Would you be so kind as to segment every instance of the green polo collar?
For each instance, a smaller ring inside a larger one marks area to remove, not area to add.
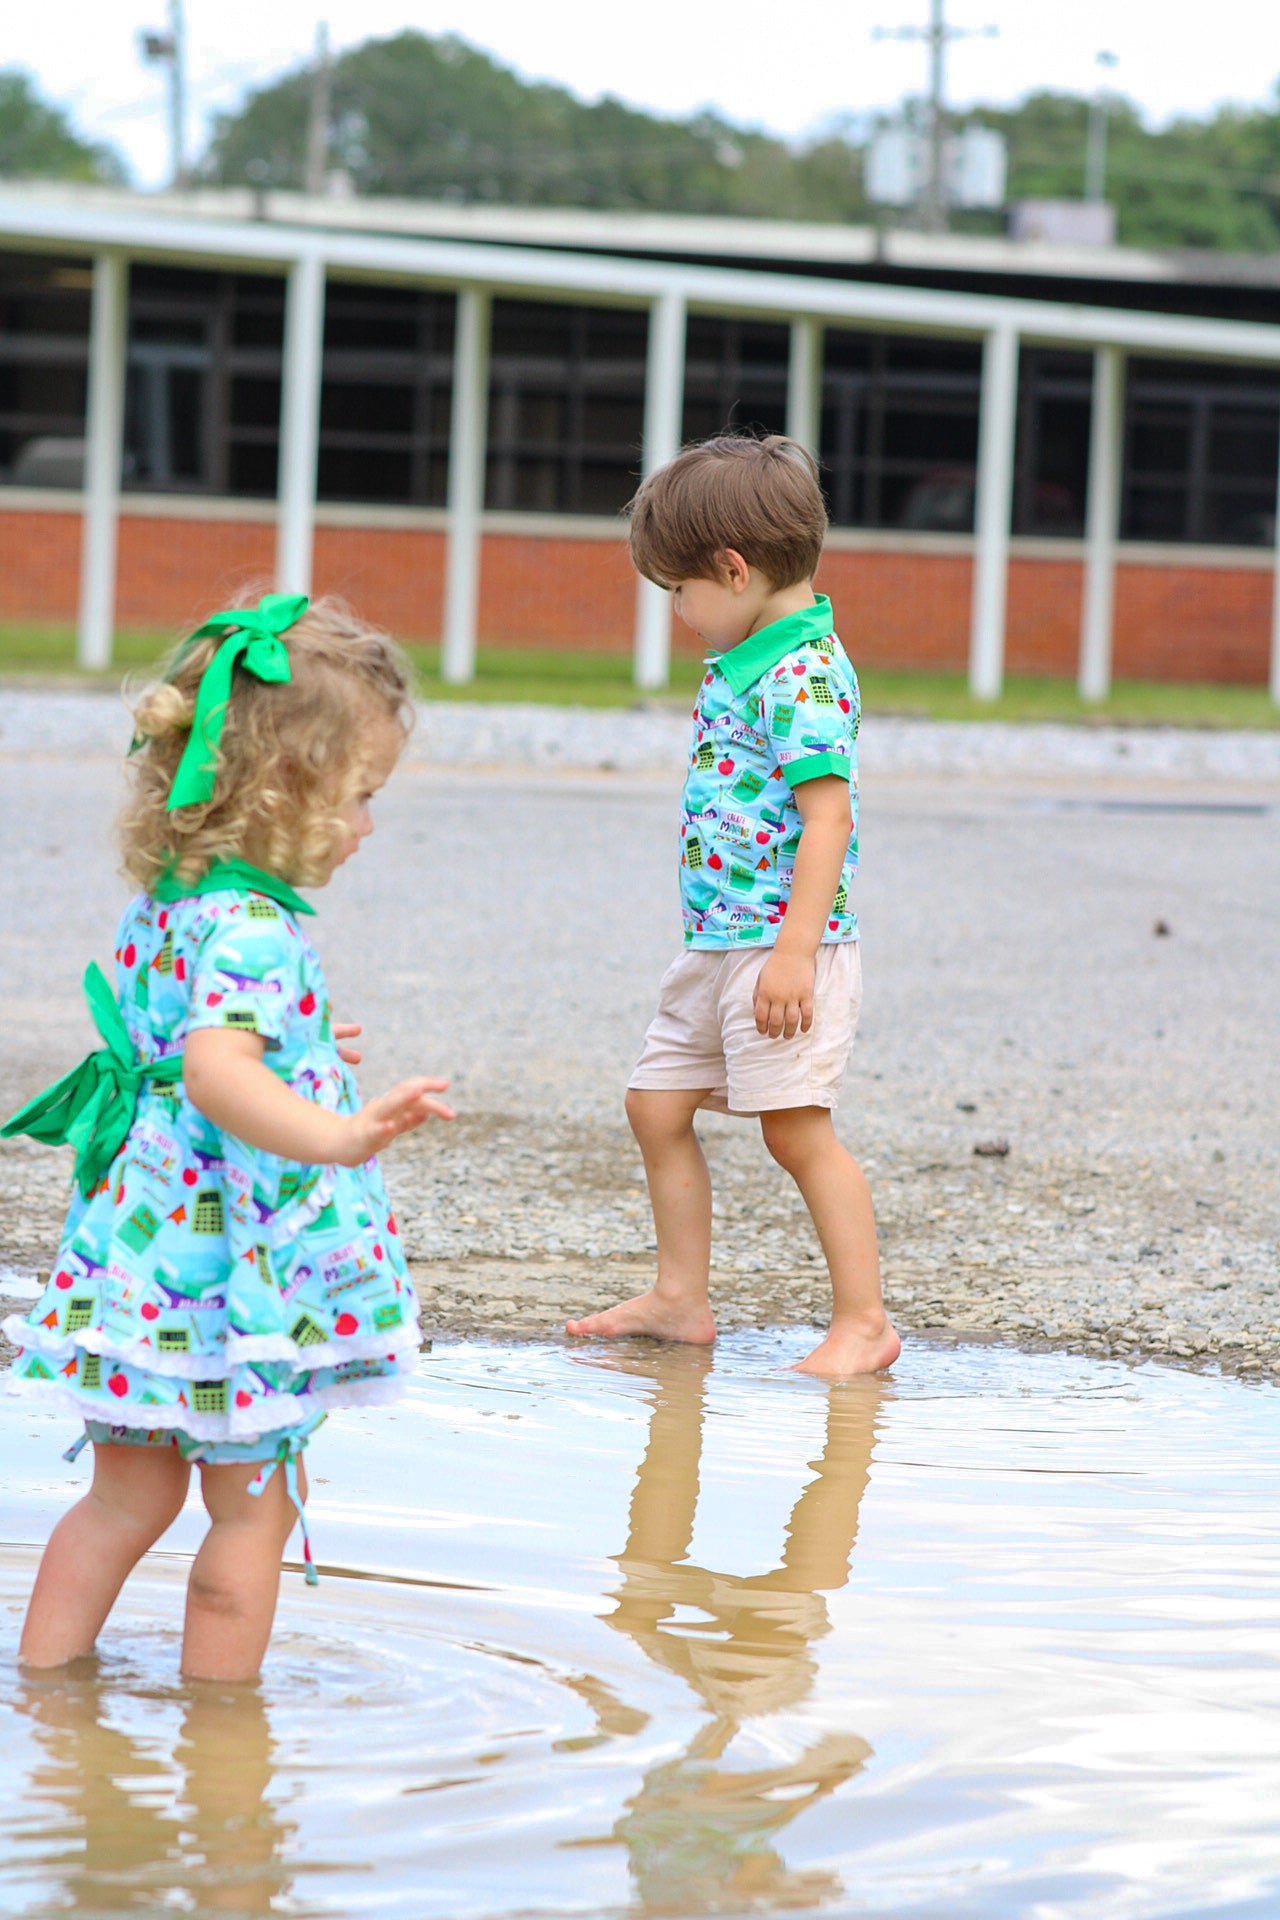
[[[827,595],[818,594],[812,606],[786,616],[757,631],[726,653],[709,658],[709,663],[722,673],[734,695],[741,695],[784,658],[802,646],[829,638],[833,631],[831,604]]]
[[[283,880],[239,859],[215,861],[201,879],[188,883],[180,881],[170,873],[160,878],[149,890],[153,898],[169,903],[191,896],[226,890],[255,892],[269,897],[296,914],[315,914],[315,909],[303,899]]]

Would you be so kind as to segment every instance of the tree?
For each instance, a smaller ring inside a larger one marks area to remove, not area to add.
[[[872,217],[862,189],[863,129],[852,121],[836,122],[804,143],[789,142],[707,111],[684,120],[648,115],[611,96],[588,104],[561,86],[526,81],[491,56],[457,37],[407,31],[348,50],[335,63],[331,80],[330,158],[360,193],[526,205],[719,214],[851,223]],[[1119,239],[1128,245],[1273,251],[1280,247],[1280,93],[1267,107],[1222,109],[1205,121],[1186,119],[1149,131],[1132,101],[1113,99],[1109,107],[1107,193],[1118,209]],[[305,178],[312,82],[304,67],[267,86],[217,123],[203,173],[212,182],[300,189]],[[1010,108],[977,108],[957,118],[1003,132],[1009,149],[1009,199],[1082,197],[1089,102],[1081,96],[1042,89]],[[959,213],[952,222],[960,231],[1001,232],[999,213]]]
[[[852,195],[816,191],[803,180],[786,143],[705,113],[683,121],[647,115],[610,96],[588,105],[560,86],[529,82],[454,35],[436,39],[409,30],[356,48],[336,60],[331,77],[330,161],[347,172],[358,192],[525,204],[699,212],[773,212],[783,217],[848,218]],[[218,120],[204,172],[211,181],[299,189],[304,179],[311,80],[304,68],[257,92],[238,113]]]
[[[92,181],[120,182],[126,178],[126,170],[118,154],[108,146],[84,141],[74,131],[65,112],[40,100],[29,77],[18,69],[0,70],[0,177],[37,177]]]

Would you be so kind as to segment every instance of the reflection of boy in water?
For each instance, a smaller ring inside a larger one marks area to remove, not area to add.
[[[262,1699],[250,1690],[227,1691],[199,1685],[187,1695],[172,1760],[155,1739],[133,1736],[110,1723],[113,1691],[95,1676],[73,1677],[64,1672],[23,1686],[16,1704],[35,1723],[46,1757],[31,1777],[31,1827],[13,1829],[13,1838],[26,1844],[42,1878],[42,1911],[89,1916],[155,1914],[182,1894],[181,1911],[234,1914],[246,1920],[275,1914],[292,1887],[293,1874],[284,1857],[294,1826],[277,1818],[268,1796],[274,1770],[273,1744]]]
[[[747,1577],[718,1573],[687,1561],[697,1505],[706,1356],[686,1355],[658,1375],[648,1446],[631,1504],[628,1541],[617,1562],[623,1577],[608,1624],[630,1636],[653,1661],[685,1680],[712,1714],[681,1756],[652,1767],[613,1832],[626,1845],[643,1912],[697,1915],[737,1911],[745,1902],[814,1907],[844,1892],[838,1877],[823,1870],[792,1871],[775,1851],[771,1838],[804,1808],[830,1794],[863,1766],[872,1749],[856,1735],[826,1732],[792,1763],[751,1771],[724,1770],[718,1763],[746,1719],[793,1707],[808,1695],[816,1671],[811,1644],[831,1629],[823,1593],[846,1585],[883,1387],[873,1380],[829,1389],[825,1452],[791,1513],[781,1564],[769,1573]],[[683,1607],[705,1617],[676,1622],[672,1616]]]

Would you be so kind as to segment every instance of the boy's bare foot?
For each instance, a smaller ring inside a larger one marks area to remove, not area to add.
[[[878,1372],[891,1367],[901,1352],[901,1340],[890,1321],[884,1316],[876,1329],[859,1324],[834,1324],[822,1342],[803,1360],[795,1364],[793,1370],[829,1377],[841,1377]]]
[[[715,1323],[709,1307],[704,1301],[691,1303],[661,1298],[655,1290],[650,1290],[612,1308],[566,1323],[566,1330],[570,1335],[615,1338],[646,1336],[662,1340],[707,1346],[715,1340]]]

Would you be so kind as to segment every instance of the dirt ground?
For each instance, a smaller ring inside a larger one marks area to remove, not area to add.
[[[904,1331],[1047,1344],[1274,1376],[1280,1369],[1280,1215],[1277,787],[1162,779],[1123,786],[1086,772],[1035,779],[1016,774],[887,773],[864,781],[861,898],[867,1002],[838,1125],[869,1174],[878,1207],[888,1304]],[[365,1020],[369,1090],[408,1070],[449,1072],[461,1117],[401,1145],[386,1165],[428,1326],[441,1333],[546,1338],[565,1318],[636,1290],[651,1272],[653,1228],[620,1100],[662,969],[679,941],[672,857],[678,775],[436,767],[416,761],[387,790],[378,835],[322,897],[315,933],[342,1016]],[[30,749],[0,740],[0,800],[5,812],[0,978],[7,1018],[0,1100],[6,1112],[80,1056],[92,1039],[77,986],[87,958],[107,960],[125,889],[113,872],[109,828],[120,776],[114,756],[71,741]],[[704,1134],[717,1192],[714,1298],[721,1325],[822,1323],[828,1292],[814,1236],[789,1180],[766,1159],[754,1124],[708,1117]],[[0,1266],[30,1277],[51,1264],[67,1187],[65,1157],[21,1140],[0,1145]]]

